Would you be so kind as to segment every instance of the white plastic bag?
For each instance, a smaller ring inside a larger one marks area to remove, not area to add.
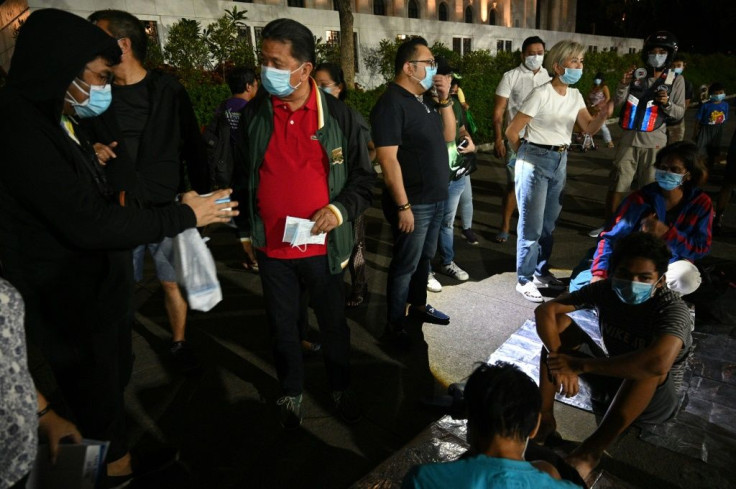
[[[174,265],[179,285],[185,289],[190,309],[207,312],[222,300],[222,294],[216,271],[215,263],[210,251],[196,228],[190,228],[175,236],[173,240]]]

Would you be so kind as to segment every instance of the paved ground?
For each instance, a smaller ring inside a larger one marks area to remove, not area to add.
[[[514,291],[515,236],[504,246],[491,242],[497,230],[504,174],[500,161],[486,154],[472,179],[475,205],[474,228],[481,238],[480,246],[470,246],[456,233],[457,263],[470,273],[471,280],[461,284],[438,274],[445,290],[429,297],[430,303],[452,316],[451,326],[426,325],[412,331],[416,346],[407,354],[381,342],[385,313],[385,279],[390,256],[390,233],[377,205],[367,211],[369,294],[366,304],[348,311],[353,350],[353,386],[365,406],[366,418],[356,426],[346,426],[333,417],[323,366],[319,357],[306,358],[305,419],[301,433],[285,435],[279,427],[275,402],[279,395],[257,275],[234,268],[241,258],[238,241],[226,227],[212,230],[211,248],[216,259],[225,300],[208,314],[189,313],[189,338],[206,369],[200,377],[186,378],[174,371],[166,355],[168,339],[162,294],[151,275],[136,295],[140,306],[134,341],[136,360],[134,378],[127,393],[131,438],[141,448],[163,443],[177,445],[189,474],[170,473],[150,486],[221,488],[347,488],[403,446],[443,413],[424,407],[421,400],[443,393],[448,384],[466,378],[475,363],[484,360],[533,314],[534,306]],[[608,171],[615,150],[601,149],[589,153],[571,153],[567,189],[552,261],[563,277],[595,242],[586,233],[600,225]],[[605,469],[636,487],[730,487],[735,475],[637,440],[632,432],[612,447]],[[593,415],[558,404],[560,430],[565,439],[580,440],[596,426]],[[736,205],[732,204],[728,224],[731,234],[715,240],[712,253],[716,258],[736,257]],[[725,133],[730,137],[735,127],[731,122]]]

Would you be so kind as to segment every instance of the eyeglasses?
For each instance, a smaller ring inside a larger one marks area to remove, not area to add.
[[[93,70],[86,66],[84,67],[85,71],[89,71],[95,75],[99,81],[103,82],[102,85],[112,84],[114,77],[112,72],[103,73],[97,72]]]
[[[407,62],[412,63],[423,63],[427,64],[430,68],[436,68],[437,66],[437,62],[433,59],[428,59],[426,60],[410,60]]]

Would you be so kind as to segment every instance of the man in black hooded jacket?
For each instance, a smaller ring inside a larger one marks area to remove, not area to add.
[[[26,305],[26,332],[29,342],[29,366],[37,388],[55,409],[72,419],[86,438],[110,440],[107,475],[131,478],[133,471],[125,439],[123,393],[130,369],[130,333],[125,321],[130,302],[130,248],[177,234],[186,229],[215,222],[226,222],[238,212],[222,210],[233,203],[215,204],[215,200],[230,194],[226,189],[203,199],[193,192],[182,195],[182,203],[148,210],[122,207],[113,202],[114,196],[97,164],[94,152],[76,125],[76,118],[92,116],[106,110],[111,67],[120,60],[120,50],[115,41],[97,27],[72,14],[53,9],[33,11],[19,32],[6,85],[0,92],[0,143],[4,153],[0,161],[0,258],[6,278],[21,292]],[[46,415],[47,409],[40,407],[39,415]]]
[[[115,76],[112,86],[113,100],[110,109],[99,117],[90,120],[92,135],[99,160],[104,165],[111,184],[114,188],[134,197],[141,206],[152,207],[170,204],[187,183],[199,193],[210,191],[206,150],[188,94],[182,85],[171,75],[147,69],[142,65],[146,55],[147,37],[141,21],[128,12],[117,10],[100,10],[91,14],[88,19],[116,39],[122,51],[121,62],[112,69]],[[155,260],[157,276],[164,292],[164,302],[172,332],[171,356],[182,373],[192,373],[199,370],[199,366],[186,340],[185,333],[188,306],[180,290],[171,259],[171,239],[165,238],[160,242],[139,246],[133,252],[135,281],[143,280],[143,259],[147,248]]]

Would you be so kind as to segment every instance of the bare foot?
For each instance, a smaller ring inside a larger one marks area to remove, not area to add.
[[[552,412],[542,412],[541,415],[541,420],[539,428],[536,435],[532,440],[538,443],[538,444],[543,445],[547,438],[551,435],[556,432],[556,421]]]
[[[577,448],[570,453],[565,459],[566,464],[567,463],[577,470],[581,477],[585,480],[600,462],[601,457],[588,453],[584,452]]]

